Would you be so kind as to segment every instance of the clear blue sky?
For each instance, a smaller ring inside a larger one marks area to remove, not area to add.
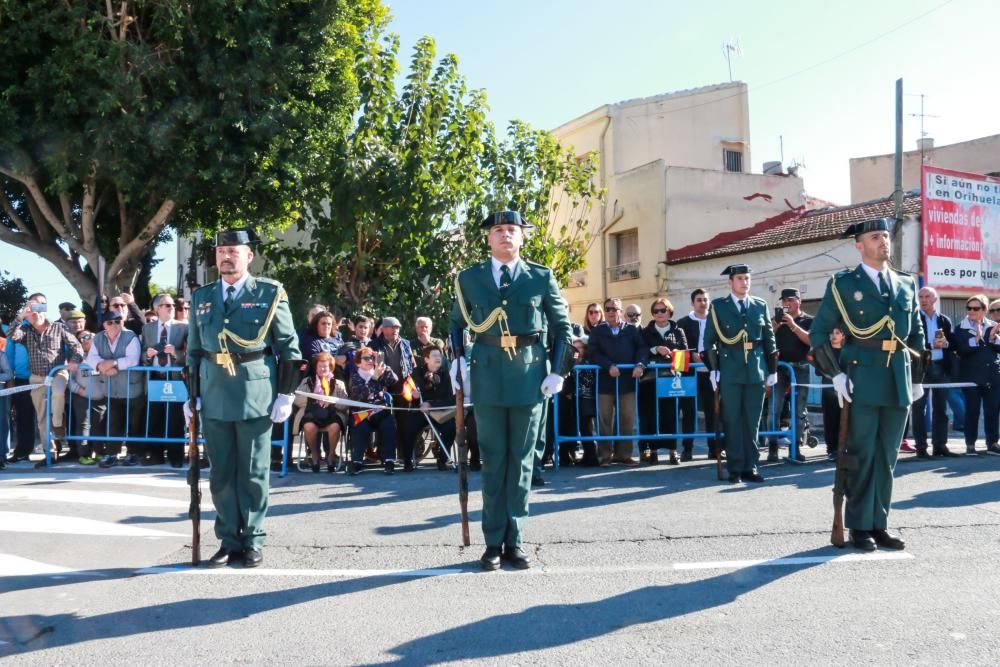
[[[394,17],[391,29],[402,37],[401,62],[407,64],[413,44],[423,35],[435,37],[439,54],[456,53],[470,87],[487,89],[492,119],[500,128],[515,117],[547,130],[606,103],[728,81],[722,43],[738,37],[744,56],[733,59],[733,76],[749,84],[752,171],[760,171],[762,162],[779,158],[779,136],[783,136],[785,163],[796,160],[806,165],[802,173],[809,194],[838,203],[849,203],[848,158],[892,152],[894,145],[894,81],[902,76],[906,94],[926,94],[926,129],[939,145],[1000,133],[1000,91],[997,86],[996,28],[1000,25],[1000,0],[849,0],[835,2],[776,0],[753,2],[730,0],[696,3],[661,0],[507,0],[495,3],[478,0],[398,0],[389,3]],[[51,302],[77,299],[74,290],[46,263],[0,243],[0,266],[24,278],[29,288],[47,290]],[[919,118],[906,116],[904,149],[912,150],[919,135]],[[154,282],[172,284],[175,270],[172,257],[154,276]],[[905,97],[906,113],[919,112],[919,97]],[[175,252],[170,243],[163,252]]]

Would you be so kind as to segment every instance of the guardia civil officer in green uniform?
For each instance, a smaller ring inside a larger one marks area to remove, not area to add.
[[[904,542],[887,531],[887,520],[891,499],[894,468],[910,405],[923,394],[923,386],[911,383],[911,375],[922,377],[922,360],[925,344],[914,281],[910,276],[891,269],[889,265],[891,220],[879,219],[852,224],[841,237],[853,237],[862,261],[856,268],[840,271],[830,280],[810,332],[814,357],[822,372],[831,377],[841,405],[850,401],[847,454],[853,468],[847,465],[845,526],[850,529],[851,543],[866,552],[879,548],[904,549]],[[829,333],[840,322],[846,336],[838,362],[829,344]]]
[[[484,570],[499,569],[501,558],[520,570],[530,566],[522,547],[522,537],[529,504],[528,497],[544,397],[559,392],[572,363],[571,328],[566,305],[550,268],[520,259],[524,228],[530,228],[514,210],[491,214],[481,225],[487,230],[492,258],[461,271],[455,282],[456,300],[451,319],[452,348],[459,362],[452,365],[453,381],[466,362],[463,331],[468,327],[474,337],[469,366],[479,446],[482,454],[483,531],[486,547],[480,562]],[[545,348],[544,331],[552,332],[552,363]]]
[[[728,266],[721,274],[729,277],[730,294],[713,300],[704,336],[704,345],[712,386],[720,392],[722,422],[724,433],[727,469],[730,483],[765,481],[756,468],[759,458],[757,446],[759,426],[766,387],[773,386],[777,381],[777,351],[768,306],[764,300],[750,295],[751,269],[746,263]]]
[[[193,292],[189,319],[188,370],[191,401],[184,406],[189,419],[192,401],[201,413],[201,424],[211,468],[210,488],[216,512],[215,532],[222,545],[206,564],[212,568],[239,561],[247,568],[260,565],[265,534],[262,524],[268,506],[271,424],[285,421],[292,412],[292,395],[300,378],[301,366],[298,342],[284,289],[277,281],[254,277],[247,272],[256,238],[249,230],[220,231],[216,237],[215,256],[221,279]]]

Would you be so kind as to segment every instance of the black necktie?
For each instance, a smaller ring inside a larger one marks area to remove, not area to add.
[[[499,286],[501,292],[505,292],[507,288],[511,285],[512,279],[509,267],[505,264],[501,266],[501,274]]]
[[[745,301],[741,299],[740,301],[739,299],[739,306],[740,312],[743,316],[744,315],[746,314],[747,309]]]
[[[168,333],[166,325],[161,325],[159,339],[159,343],[161,351],[157,356],[158,363],[161,365],[165,365],[167,358],[166,353],[162,351],[168,340]]]
[[[879,272],[879,287],[880,293],[884,296],[889,296],[889,287],[882,272]]]
[[[226,294],[225,305],[227,309],[231,306],[234,298],[235,286],[231,285],[226,288]]]

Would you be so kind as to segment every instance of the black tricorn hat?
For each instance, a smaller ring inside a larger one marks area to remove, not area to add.
[[[799,290],[795,288],[786,288],[781,291],[780,299],[784,300],[788,298],[801,298]]]
[[[509,224],[519,226],[525,229],[530,229],[534,226],[523,220],[517,211],[504,210],[492,213],[483,220],[481,224],[481,228],[489,229],[497,225]]]
[[[880,218],[856,223],[852,224],[842,233],[840,238],[845,238],[857,237],[868,232],[879,231],[886,231],[892,234],[895,220],[890,218]]]
[[[234,230],[224,230],[217,232],[214,247],[220,247],[242,245],[253,245],[260,242],[259,238],[251,229],[238,229]]]
[[[732,277],[733,276],[741,274],[751,274],[752,272],[750,265],[740,263],[742,264],[734,264],[726,267],[720,275]]]

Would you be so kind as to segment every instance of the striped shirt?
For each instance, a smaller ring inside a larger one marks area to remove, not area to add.
[[[32,375],[47,376],[53,367],[69,361],[82,362],[83,358],[83,352],[81,344],[67,329],[60,325],[47,322],[46,329],[40,333],[32,326],[11,327],[8,333],[8,337],[11,341],[23,343],[29,352],[29,365]]]

